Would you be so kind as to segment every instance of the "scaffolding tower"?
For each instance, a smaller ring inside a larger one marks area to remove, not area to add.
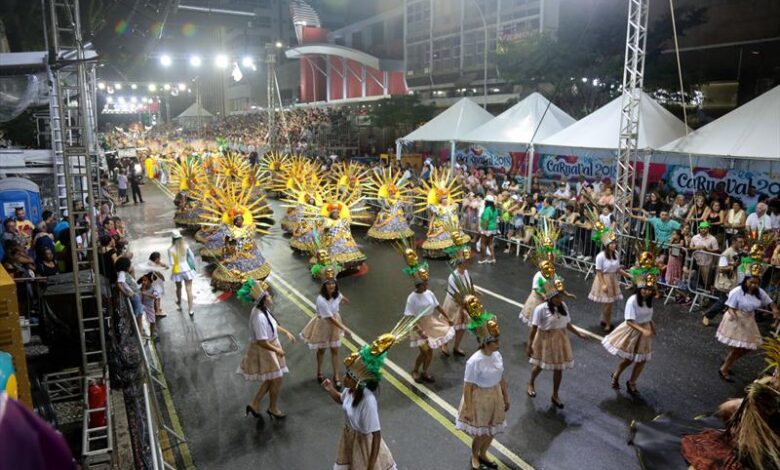
[[[619,151],[617,163],[615,201],[614,202],[617,233],[623,236],[630,227],[636,173],[636,163],[638,159],[638,148],[640,109],[640,103],[643,84],[645,62],[649,0],[629,0],[626,45],[622,91],[622,107],[619,142]],[[618,237],[618,250],[623,254],[626,250],[627,237]]]
[[[81,358],[79,367],[49,374],[44,379],[44,385],[56,410],[59,405],[80,405],[82,432],[82,467],[87,468],[109,468],[112,463],[113,437],[112,415],[106,351],[106,316],[103,310],[103,288],[99,271],[98,235],[94,222],[100,184],[100,158],[97,139],[95,70],[96,56],[82,38],[79,0],[43,0],[44,24],[48,54],[48,71],[50,83],[50,120],[58,209],[69,225],[72,274]],[[96,387],[103,400],[89,400]]]

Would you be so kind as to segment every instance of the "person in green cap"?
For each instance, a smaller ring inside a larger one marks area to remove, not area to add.
[[[710,233],[710,223],[706,221],[701,221],[698,225],[698,233],[692,237],[689,247],[693,253],[693,258],[698,268],[698,281],[696,286],[701,289],[709,289],[712,284],[711,280],[713,271],[712,268],[719,253],[719,246],[717,238]]]

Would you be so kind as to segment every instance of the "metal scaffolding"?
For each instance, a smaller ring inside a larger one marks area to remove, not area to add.
[[[629,0],[626,46],[623,81],[622,107],[614,205],[617,231],[621,235],[630,232],[630,218],[633,207],[633,198],[636,175],[636,163],[638,159],[638,149],[640,102],[644,76],[649,0]],[[618,237],[618,243],[622,244],[628,237]],[[619,246],[619,251],[624,252],[623,246]]]
[[[98,232],[93,221],[100,184],[100,160],[97,138],[96,105],[95,55],[83,41],[78,0],[43,0],[45,26],[48,55],[48,71],[50,82],[50,124],[55,162],[58,208],[69,224],[70,250],[73,273],[73,282],[80,343],[81,363],[77,370],[67,370],[47,375],[43,381],[54,403],[80,402],[82,411],[82,464],[86,469],[111,466],[113,443],[112,415],[110,404],[110,386],[107,373],[106,326],[103,308],[103,288],[99,271]],[[105,405],[91,405],[88,396],[91,386],[104,387]]]

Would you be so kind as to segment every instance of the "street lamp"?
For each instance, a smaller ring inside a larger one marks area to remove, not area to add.
[[[254,64],[254,61],[252,57],[247,56],[242,59],[242,67],[247,68],[253,68]]]
[[[166,54],[165,54],[160,57],[160,64],[165,67],[169,67],[172,63],[172,60],[170,56]]]
[[[189,62],[192,67],[200,67],[202,63],[202,61],[201,57],[197,55],[194,55],[190,57]]]
[[[180,91],[184,91],[188,88],[187,87],[185,83],[179,83],[178,86],[178,90]]]
[[[218,68],[223,69],[227,67],[229,61],[227,56],[223,54],[218,54],[215,59],[215,64]]]
[[[154,83],[150,83],[148,86],[148,90],[151,92],[155,92],[157,89],[156,85]]]
[[[121,90],[122,88],[122,84],[118,82],[116,82],[114,88],[117,90]]]
[[[283,47],[283,43],[280,41],[276,41],[275,46],[277,48],[281,48]]]

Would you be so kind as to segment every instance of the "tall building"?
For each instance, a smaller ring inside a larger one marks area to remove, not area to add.
[[[484,88],[485,52],[487,56],[487,104],[499,104],[514,96],[512,88],[503,81],[496,66],[496,51],[502,41],[520,38],[528,33],[541,32],[557,33],[560,0],[404,0],[404,32],[406,81],[411,90],[426,99],[434,100],[439,105],[445,106],[464,96],[478,95],[480,104]]]

